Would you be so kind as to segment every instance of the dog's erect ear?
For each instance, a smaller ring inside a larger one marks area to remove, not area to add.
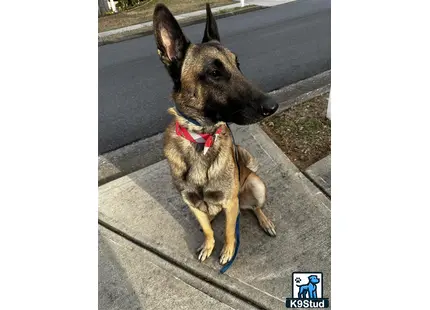
[[[190,42],[183,33],[177,21],[172,14],[164,4],[159,3],[155,6],[153,17],[153,25],[154,33],[159,55],[161,60],[165,65],[175,83],[180,80],[180,71],[185,55],[186,51],[190,44]]]
[[[154,34],[156,39],[157,47],[162,55],[166,57],[168,61],[183,60],[186,50],[190,43],[183,33],[177,21],[172,14],[164,4],[158,3],[154,9],[153,20]]]
[[[209,3],[207,3],[206,6],[206,13],[207,13],[205,30],[204,32],[204,36],[202,42],[203,43],[213,40],[220,41],[220,39],[217,26],[216,21],[211,11]]]

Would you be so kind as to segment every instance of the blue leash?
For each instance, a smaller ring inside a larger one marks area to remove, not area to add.
[[[239,249],[240,241],[240,228],[239,230],[240,222],[240,209],[239,211],[236,222],[235,231],[236,242],[235,251],[233,256],[231,260],[228,262],[221,268],[220,273],[223,274],[230,268],[234,261],[237,255]],[[227,126],[230,132],[233,142],[234,152],[236,164],[238,169],[239,179],[239,184],[240,182],[240,166],[239,166],[237,150],[234,137],[230,128],[228,124],[227,125]],[[181,112],[175,107],[175,108],[179,115],[180,115],[188,121],[197,126],[201,126],[201,124],[197,121],[185,115]]]

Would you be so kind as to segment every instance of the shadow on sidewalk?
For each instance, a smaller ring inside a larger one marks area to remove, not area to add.
[[[99,309],[106,310],[136,310],[144,309],[143,305],[141,305],[136,293],[129,282],[127,274],[119,262],[117,257],[111,249],[105,237],[99,231],[98,235],[99,239],[98,244],[98,248],[99,252],[98,257],[98,299]]]

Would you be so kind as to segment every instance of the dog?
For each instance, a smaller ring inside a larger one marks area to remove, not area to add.
[[[317,285],[320,281],[319,279],[316,275],[312,275],[308,277],[309,281],[307,284],[301,285],[297,285],[299,288],[299,293],[298,297],[301,298],[317,298],[316,283]]]
[[[206,24],[201,44],[193,44],[187,39],[175,18],[165,5],[157,4],[154,10],[153,19],[154,34],[159,56],[173,82],[172,98],[176,107],[167,111],[175,117],[164,132],[164,154],[169,164],[174,185],[198,221],[205,237],[203,244],[197,250],[198,260],[203,261],[211,255],[215,245],[214,233],[211,226],[211,221],[222,209],[225,214],[225,241],[219,260],[222,265],[230,261],[234,254],[236,241],[235,230],[239,209],[252,209],[264,231],[271,236],[276,236],[274,225],[261,210],[266,200],[266,187],[262,180],[256,175],[257,163],[250,153],[239,145],[235,146],[227,123],[243,125],[255,123],[272,114],[278,109],[278,104],[271,98],[249,82],[242,74],[237,56],[221,44],[216,22],[208,3],[206,7]]]

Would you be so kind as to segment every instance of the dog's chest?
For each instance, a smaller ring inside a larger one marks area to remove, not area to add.
[[[210,214],[217,214],[221,209],[222,205],[229,196],[230,198],[234,180],[234,168],[231,164],[231,161],[223,160],[222,157],[218,157],[213,161],[209,161],[204,159],[194,158],[190,164],[184,176],[185,186],[186,184],[184,193],[187,198],[193,205],[201,210]]]
[[[188,168],[184,175],[184,179],[189,185],[194,186],[203,187],[207,185],[210,181],[208,177],[208,170],[210,169],[210,165],[207,163],[197,158],[193,158],[188,164]]]
[[[196,156],[190,160],[187,164],[188,168],[184,175],[184,181],[191,186],[202,188],[211,188],[215,187],[220,188],[225,188],[231,185],[233,179],[234,173],[232,165],[226,160],[220,156],[215,157],[214,160],[209,161],[201,156],[199,157]]]

